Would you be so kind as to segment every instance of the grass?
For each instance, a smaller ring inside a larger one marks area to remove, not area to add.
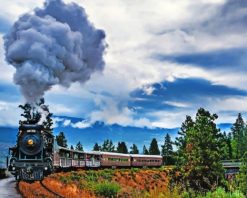
[[[117,183],[107,182],[103,182],[105,183],[97,183],[95,186],[95,194],[100,196],[113,198],[117,197],[117,195],[121,188]]]

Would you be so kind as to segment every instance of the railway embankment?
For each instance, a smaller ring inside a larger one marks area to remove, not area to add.
[[[62,172],[53,174],[45,178],[42,182],[45,185],[46,189],[41,187],[39,182],[30,183],[20,182],[20,188],[21,192],[27,197],[54,197],[55,194],[61,195],[61,197],[67,197],[74,198],[81,197],[85,198],[102,197],[142,197],[146,194],[149,194],[155,196],[155,195],[168,190],[169,178],[169,169],[162,168],[142,169],[133,168],[129,169],[114,169],[92,170],[86,170],[68,172],[64,173]]]

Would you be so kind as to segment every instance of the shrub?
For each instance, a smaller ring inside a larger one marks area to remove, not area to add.
[[[60,176],[59,180],[63,183],[66,184],[70,183],[71,181],[71,179],[69,177],[65,176]]]
[[[100,196],[112,198],[110,197],[117,197],[117,193],[119,192],[120,188],[120,186],[118,184],[109,182],[104,182],[106,183],[102,183],[96,184],[95,189],[95,193]]]
[[[89,182],[97,182],[98,180],[98,176],[97,172],[93,171],[88,171],[85,176],[85,180]]]
[[[7,177],[6,176],[6,172],[5,171],[7,170],[3,169],[0,169],[0,179]]]
[[[234,193],[228,192],[224,192],[226,191],[222,188],[221,187],[217,188],[214,192],[208,192],[205,197],[202,198],[244,198],[244,196],[241,192],[237,191],[233,192]]]

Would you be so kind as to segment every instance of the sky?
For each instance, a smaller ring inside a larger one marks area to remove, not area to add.
[[[84,8],[90,20],[96,28],[103,29],[106,35],[105,39],[108,46],[104,55],[105,65],[103,72],[94,73],[90,80],[84,84],[74,83],[68,89],[57,85],[53,87],[45,94],[45,99],[51,110],[57,117],[55,121],[61,122],[60,116],[77,117],[83,120],[73,123],[68,119],[62,120],[64,125],[79,128],[86,128],[98,121],[111,125],[116,124],[123,126],[128,126],[144,128],[172,128],[179,127],[187,115],[195,116],[197,109],[201,107],[219,115],[217,123],[233,123],[239,112],[247,116],[247,31],[247,0],[241,0],[115,0],[65,0],[66,3],[75,2]],[[14,84],[13,79],[15,68],[6,63],[3,37],[19,17],[25,13],[31,13],[34,8],[43,6],[44,0],[14,0],[8,1],[0,0],[0,126],[17,126],[20,118],[20,111],[17,106],[25,102],[18,86]]]

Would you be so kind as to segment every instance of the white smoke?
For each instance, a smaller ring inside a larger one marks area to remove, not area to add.
[[[16,84],[20,85],[23,94],[28,103],[33,103],[39,99],[44,95],[45,91],[49,90],[52,86],[57,84],[68,87],[74,82],[78,82],[83,83],[88,80],[93,72],[98,71],[102,71],[104,67],[103,53],[106,45],[104,41],[105,35],[104,31],[96,29],[88,20],[87,16],[83,8],[74,3],[70,4],[66,4],[60,0],[47,0],[42,9],[36,8],[33,13],[29,13],[22,16],[16,21],[11,30],[4,38],[5,42],[6,60],[16,68],[16,72],[14,76],[14,80]]]
[[[41,117],[38,123],[39,124],[41,125],[42,124],[46,121],[47,121],[47,116],[48,116],[50,112],[49,111],[48,106],[43,104],[43,106],[42,104],[39,108],[37,107],[36,106],[37,111],[41,114]]]

